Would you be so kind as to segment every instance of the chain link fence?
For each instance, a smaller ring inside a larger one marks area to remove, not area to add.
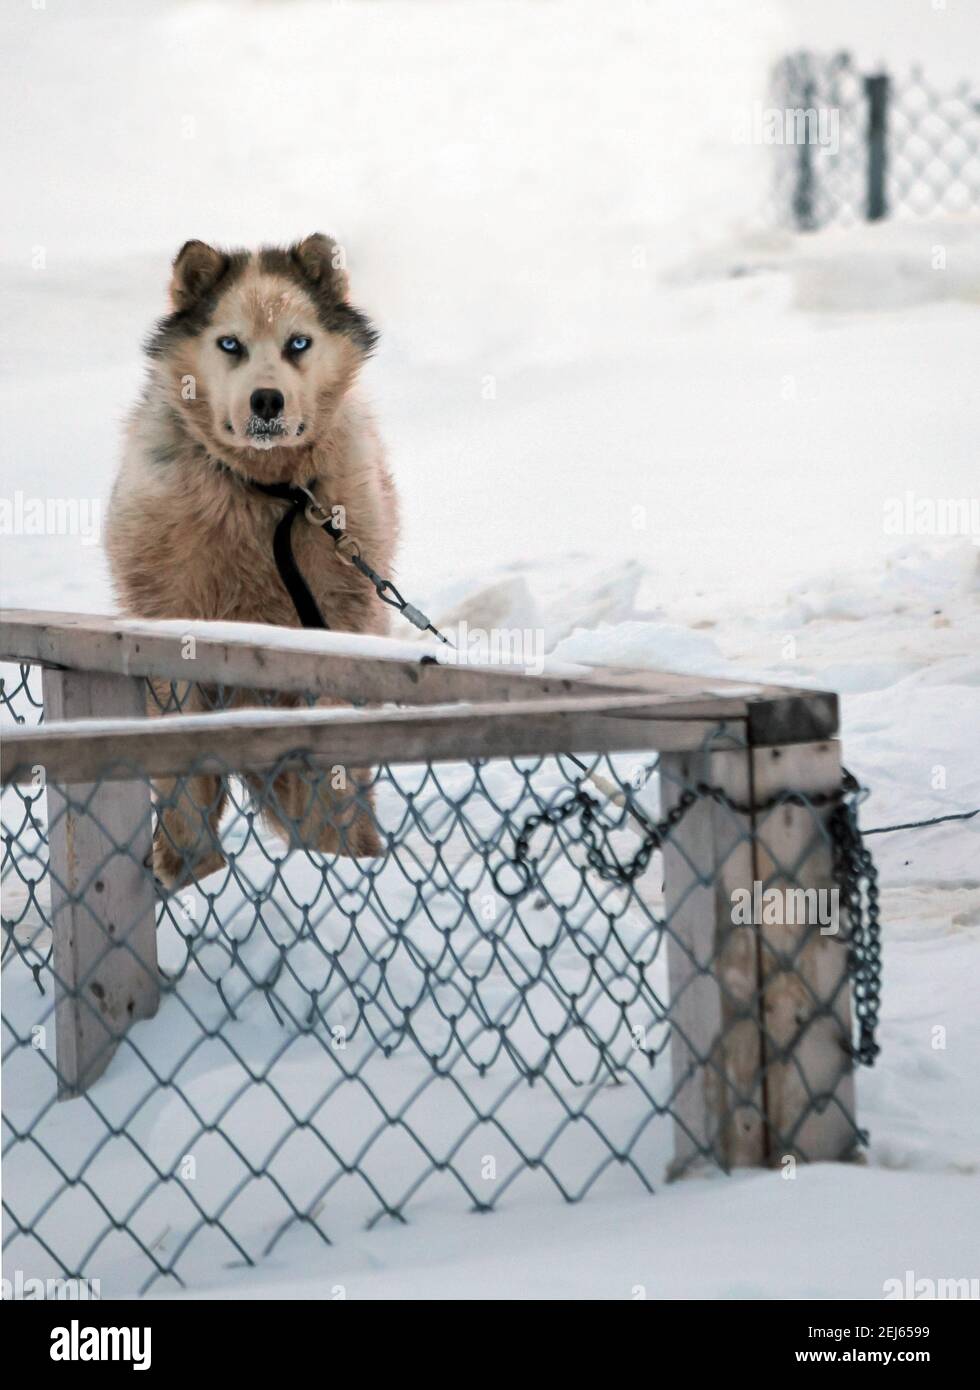
[[[383,1219],[424,1221],[432,1207],[487,1211],[507,1202],[576,1201],[595,1191],[652,1190],[663,1178],[706,1163],[723,1167],[850,1154],[863,1139],[854,1116],[851,988],[858,952],[860,901],[843,877],[830,814],[856,795],[776,791],[760,815],[739,804],[746,753],[721,722],[689,754],[637,751],[381,763],[355,772],[296,749],[262,770],[193,750],[178,774],[150,779],[140,762],[113,758],[86,780],[40,763],[10,769],[3,793],[3,1086],[5,1263],[36,1277],[100,1278],[103,1295],[143,1293],[171,1283],[195,1287],[272,1256],[292,1262]],[[38,669],[23,666],[3,683],[6,722],[37,726],[43,713]],[[187,708],[190,683],[146,682],[149,708]],[[228,709],[243,697],[211,686],[192,696]],[[878,978],[858,974],[859,998]]]
[[[917,66],[906,76],[861,72],[848,53],[824,54],[803,51],[786,56],[774,69],[771,88],[773,130],[769,132],[776,158],[773,191],[773,215],[778,224],[806,231],[892,216],[921,217],[975,213],[980,209],[980,82],[965,80],[947,90],[934,86]]]

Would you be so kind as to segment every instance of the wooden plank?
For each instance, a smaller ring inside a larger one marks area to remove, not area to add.
[[[62,776],[52,782],[53,766],[40,751],[35,763],[45,768],[48,810],[58,1091],[61,1100],[80,1094],[105,1071],[123,1035],[134,1021],[153,1016],[159,1004],[153,881],[144,864],[151,846],[151,804],[148,784],[139,780],[103,785],[96,780]],[[43,674],[44,715],[54,721],[91,719],[95,715],[141,716],[145,707],[145,682],[123,676],[46,670]]]
[[[42,761],[65,780],[129,779],[135,770],[146,777],[176,775],[206,764],[253,770],[267,769],[300,752],[322,766],[453,761],[457,759],[698,746],[719,727],[715,703],[672,706],[669,715],[643,694],[591,694],[585,697],[478,705],[444,705],[403,710],[297,709],[242,710],[152,720],[97,720],[10,731],[0,751],[2,781],[29,780],[31,767]],[[726,726],[744,736],[744,721],[733,719]]]
[[[696,801],[673,832],[663,851],[673,1090],[674,1157],[669,1176],[680,1176],[709,1156],[726,1168],[764,1165],[766,1153],[758,949],[753,926],[733,924],[733,895],[737,889],[751,888],[754,872],[751,816],[741,816],[707,798]],[[660,761],[661,796],[664,813],[675,806],[684,790],[701,782],[720,788],[740,805],[751,805],[750,751],[742,748],[663,755]]]
[[[839,730],[839,702],[836,693],[813,691],[802,694],[790,694],[750,700],[747,707],[749,741],[752,746],[781,745],[798,742],[809,742],[832,737]]]
[[[782,686],[760,681],[737,680],[700,674],[696,675],[681,672],[621,666],[593,666],[588,667],[588,681],[623,690],[645,691],[684,700],[694,698],[715,698],[748,702],[792,696],[807,696],[826,693],[799,687]]]
[[[800,925],[759,923],[766,1059],[766,1083],[770,1160],[775,1165],[788,1155],[808,1160],[840,1160],[850,1156],[855,1146],[855,1093],[852,1062],[847,1050],[852,1038],[846,921],[841,917],[838,933],[823,932],[815,911]],[[763,891],[774,888],[788,905],[787,890],[799,889],[830,894],[835,888],[831,846],[824,830],[829,811],[788,805],[757,817],[754,876]],[[836,791],[841,786],[841,752],[837,740],[753,750],[753,780],[757,806],[786,789],[812,794]]]
[[[447,698],[500,698],[560,695],[574,692],[576,680],[564,677],[539,677],[519,669],[452,663],[451,655],[422,644],[331,632],[307,632],[264,625],[188,622],[153,623],[95,615],[7,609],[0,611],[0,660],[26,661],[85,670],[97,670],[258,690],[310,693],[362,705],[396,701],[400,703],[435,703]]]
[[[664,704],[714,701],[717,717],[743,717],[757,705],[770,723],[784,705],[788,711],[779,730],[782,742],[790,740],[792,723],[801,721],[804,737],[836,730],[836,698],[829,694],[778,686],[624,668],[566,668],[535,675],[516,667],[479,666],[445,650],[342,633],[312,633],[263,626],[188,622],[152,623],[93,615],[10,609],[0,611],[0,660],[25,661],[84,670],[203,682],[256,690],[302,692],[359,705],[399,704],[424,705],[471,699],[500,701],[553,698],[598,690],[643,690]]]

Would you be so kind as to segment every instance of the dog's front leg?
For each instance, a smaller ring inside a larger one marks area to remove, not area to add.
[[[288,846],[350,857],[371,857],[380,855],[383,849],[375,818],[373,793],[369,785],[369,770],[335,767],[326,771],[288,770],[282,772],[270,783],[251,783],[265,823],[285,839]]]
[[[227,787],[222,776],[202,773],[184,777],[162,779],[152,783],[157,816],[152,855],[154,873],[162,886],[171,892],[226,867],[227,862],[220,848],[218,828],[227,800]],[[155,679],[148,694],[148,713],[154,717],[179,717],[177,711],[198,712],[215,708],[218,693],[190,682],[171,682]]]
[[[174,891],[194,881],[198,881],[228,865],[220,846],[218,827],[227,799],[227,790],[223,779],[217,775],[200,774],[191,777],[166,779],[154,783],[158,820],[153,842],[153,865],[155,876],[166,889]]]

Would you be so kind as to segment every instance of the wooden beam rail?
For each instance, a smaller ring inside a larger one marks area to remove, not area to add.
[[[585,696],[497,703],[440,705],[407,709],[355,710],[346,708],[254,709],[160,718],[92,719],[50,723],[8,731],[0,749],[0,780],[29,781],[38,765],[45,768],[48,779],[73,782],[179,775],[210,760],[233,770],[263,770],[300,754],[317,765],[440,762],[462,759],[578,752],[592,753],[698,747],[713,736],[745,744],[745,717],[725,717],[724,701],[677,702],[638,693],[589,694]]]
[[[313,695],[361,706],[431,705],[470,700],[497,702],[594,694],[598,691],[643,691],[663,702],[713,701],[719,718],[745,718],[752,743],[784,743],[832,736],[837,731],[837,699],[833,693],[664,672],[548,664],[541,674],[528,673],[518,666],[479,665],[460,658],[444,648],[333,632],[310,632],[257,625],[186,622],[147,622],[92,615],[9,609],[0,611],[0,659],[74,670]]]

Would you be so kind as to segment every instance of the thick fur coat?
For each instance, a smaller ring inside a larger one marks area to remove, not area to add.
[[[396,499],[374,422],[354,390],[358,371],[376,341],[373,327],[349,302],[347,280],[336,244],[319,234],[285,251],[222,252],[196,241],[185,244],[173,265],[170,311],[147,342],[151,370],[142,397],[131,418],[108,517],[107,550],[118,603],[127,615],[147,618],[220,620],[298,626],[298,617],[274,563],[272,537],[285,505],[257,491],[250,482],[308,485],[324,508],[335,514],[377,572],[391,575],[398,529]],[[352,803],[290,772],[261,800],[268,819],[291,840],[327,852],[370,854],[380,849],[364,790]],[[170,887],[212,871],[223,863],[216,834],[225,794],[218,779],[202,777],[185,793],[163,783],[158,789],[161,811],[154,852],[157,875]],[[376,635],[387,631],[386,609],[368,582],[337,552],[327,535],[299,519],[292,529],[294,557],[329,627]],[[206,707],[207,692],[194,691],[189,707]],[[353,771],[354,792],[364,775]]]

